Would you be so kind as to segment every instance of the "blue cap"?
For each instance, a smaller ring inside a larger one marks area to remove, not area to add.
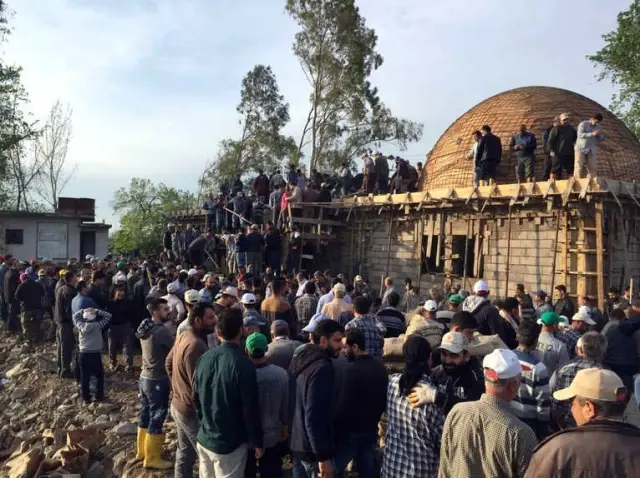
[[[309,324],[301,330],[305,331],[303,332],[311,333],[315,332],[315,331],[317,327],[318,323],[324,320],[330,320],[330,318],[326,315],[322,313],[316,313],[310,320]]]

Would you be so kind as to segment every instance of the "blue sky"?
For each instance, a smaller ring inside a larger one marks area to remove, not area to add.
[[[35,119],[42,118],[57,99],[72,105],[74,129],[68,160],[78,168],[64,195],[96,198],[98,219],[117,224],[109,203],[118,187],[126,186],[132,177],[144,177],[193,191],[207,159],[214,156],[220,140],[238,134],[236,108],[242,76],[257,63],[270,64],[291,109],[291,122],[285,131],[298,139],[306,117],[309,88],[291,49],[297,27],[284,12],[284,0],[8,0],[15,13],[12,23],[14,30],[5,49],[6,57],[24,67],[23,80],[31,98],[30,110]],[[490,95],[519,86],[548,85],[575,90],[607,106],[613,91],[609,84],[595,81],[596,71],[585,57],[602,47],[601,35],[615,28],[617,13],[629,7],[629,0],[534,1],[502,0],[479,2],[472,0],[359,0],[360,10],[379,37],[378,49],[386,61],[373,78],[383,99],[396,115],[424,123],[424,138],[402,155],[415,161],[421,160],[447,126],[469,108]]]

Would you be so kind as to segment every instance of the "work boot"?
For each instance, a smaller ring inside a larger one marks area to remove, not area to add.
[[[136,455],[135,459],[141,459],[145,457],[145,445],[147,434],[147,428],[137,428],[137,440]]]
[[[162,452],[165,435],[161,433],[159,434],[147,434],[145,442],[145,455],[143,465],[144,468],[148,468],[164,470],[172,468],[174,465],[170,462],[162,459]]]

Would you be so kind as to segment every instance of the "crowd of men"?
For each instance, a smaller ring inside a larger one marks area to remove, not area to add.
[[[597,173],[597,155],[600,144],[605,138],[601,125],[603,118],[601,113],[594,113],[590,119],[580,122],[577,129],[570,123],[570,114],[564,113],[554,119],[553,124],[545,130],[542,141],[545,156],[542,179],[545,181],[551,179],[562,179],[563,174],[579,179],[588,176],[595,177]],[[500,138],[492,133],[490,125],[485,125],[473,134],[474,143],[466,158],[474,161],[474,185],[482,184],[487,185],[496,180],[496,172],[503,156],[503,146]],[[509,145],[509,150],[516,158],[516,175],[518,182],[535,182],[535,155],[539,144],[534,134],[523,123],[518,133],[512,136]]]
[[[470,292],[455,285],[445,292],[432,287],[424,299],[408,279],[403,286],[387,277],[383,291],[376,295],[363,278],[318,271],[311,275],[274,274],[272,270],[221,277],[198,267],[185,270],[171,262],[87,258],[58,271],[51,260],[20,262],[7,255],[0,267],[2,318],[9,332],[19,332],[32,347],[55,336],[60,379],[77,379],[83,403],[107,400],[102,357],[106,338],[111,371],[123,368],[133,380],[134,350],[141,349],[139,384],[140,402],[136,455],[147,469],[173,469],[176,477],[192,477],[197,463],[200,477],[282,477],[283,457],[291,459],[294,477],[341,477],[352,461],[360,477],[465,477],[634,476],[639,466],[640,429],[623,421],[623,413],[632,396],[639,355],[634,335],[640,330],[640,299],[611,289],[605,309],[600,311],[588,297],[578,297],[575,305],[562,284],[555,288],[555,301],[542,290],[530,294],[519,284],[512,296],[491,303],[489,284],[479,280]],[[175,464],[163,459],[164,423],[169,411],[177,427],[178,441]],[[383,360],[391,343],[401,343],[402,372],[389,375]],[[43,325],[50,316],[55,324],[43,334]]]

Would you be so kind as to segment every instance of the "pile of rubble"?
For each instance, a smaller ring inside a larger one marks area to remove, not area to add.
[[[0,475],[14,478],[49,477],[53,478],[72,477],[96,478],[109,477],[173,477],[173,470],[159,472],[143,470],[141,460],[135,460],[136,419],[139,409],[137,378],[121,373],[107,374],[104,387],[108,397],[106,402],[84,405],[80,399],[76,381],[59,379],[56,374],[55,347],[51,344],[41,344],[34,351],[21,344],[18,338],[0,333]],[[167,459],[173,459],[176,446],[176,434],[174,425],[169,418],[165,426],[167,431],[165,448],[171,451]]]

